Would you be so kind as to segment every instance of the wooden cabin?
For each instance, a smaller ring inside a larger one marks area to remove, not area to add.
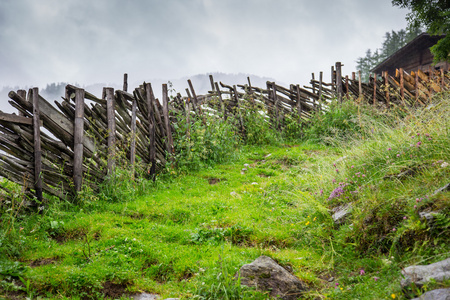
[[[433,66],[433,56],[430,50],[430,48],[438,42],[444,35],[433,36],[423,32],[414,39],[371,70],[371,72],[381,75],[383,71],[387,71],[391,74],[395,74],[396,69],[402,68],[407,72],[415,71],[419,69],[423,71],[428,71],[430,68],[435,69],[443,69],[447,71],[449,67],[449,62],[440,62]]]

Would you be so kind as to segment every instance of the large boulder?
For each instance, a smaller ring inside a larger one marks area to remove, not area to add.
[[[247,286],[254,287],[261,291],[269,291],[271,297],[279,297],[284,300],[295,300],[301,297],[301,293],[307,289],[307,285],[275,262],[272,258],[265,256],[261,256],[251,263],[241,267],[238,274],[241,276],[241,284]]]
[[[447,289],[438,289],[427,292],[421,295],[420,297],[412,299],[410,300],[450,300],[450,288],[445,288]]]
[[[401,281],[401,286],[404,287],[414,284],[419,287],[432,279],[438,282],[441,282],[445,280],[450,279],[450,258],[428,265],[424,265],[410,266],[406,268],[401,272],[404,277]]]

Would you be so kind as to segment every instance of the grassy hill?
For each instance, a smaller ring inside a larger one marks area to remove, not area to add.
[[[268,295],[240,286],[233,278],[238,269],[261,255],[270,256],[310,286],[301,299],[401,299],[423,291],[400,291],[401,269],[411,264],[428,264],[448,257],[450,248],[449,191],[436,191],[450,182],[450,93],[436,95],[428,108],[379,111],[349,102],[332,106],[328,113],[315,116],[309,124],[287,123],[282,134],[272,131],[259,114],[247,114],[245,136],[236,135],[235,124],[210,119],[205,127],[200,121],[191,125],[189,138],[185,134],[185,128],[178,128],[177,145],[177,167],[169,166],[155,181],[133,180],[125,166],[97,193],[84,190],[74,204],[70,201],[52,204],[40,214],[26,211],[18,195],[16,203],[2,203],[0,242],[0,297],[72,299],[104,298],[126,298],[125,294],[145,292],[186,299],[266,299]],[[344,205],[352,206],[351,213],[337,225],[332,217],[332,210]],[[420,214],[434,212],[433,220],[427,222]],[[424,290],[442,286],[432,282]]]

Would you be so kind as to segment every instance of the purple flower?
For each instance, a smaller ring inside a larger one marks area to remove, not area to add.
[[[392,230],[394,233],[396,230],[395,226]]]
[[[338,173],[339,173],[339,170],[338,169],[334,170]]]
[[[365,275],[365,273],[364,269],[361,269],[359,273],[360,273],[361,277],[363,275]]]
[[[332,182],[335,183],[336,183],[336,179],[333,179]]]
[[[389,148],[387,150],[389,151],[393,149]]]
[[[405,220],[409,217],[406,216],[404,216],[403,219]]]
[[[373,277],[374,281],[378,281],[379,279],[379,277],[375,277],[377,276]]]
[[[397,157],[400,157],[400,154],[397,154]]]
[[[352,165],[351,168],[354,168],[354,165]]]

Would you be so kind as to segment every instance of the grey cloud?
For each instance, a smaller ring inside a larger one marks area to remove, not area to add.
[[[0,85],[44,85],[51,82],[77,82],[84,84],[99,82],[120,82],[123,73],[128,72],[131,79],[148,80],[156,78],[171,79],[208,72],[247,73],[270,77],[286,83],[297,82],[306,84],[312,72],[329,71],[330,66],[336,61],[343,61],[348,72],[354,71],[356,57],[363,56],[366,49],[380,47],[384,32],[402,28],[406,25],[404,18],[407,12],[393,8],[389,0],[344,0],[340,1],[326,0],[309,1],[303,0],[137,0],[131,1],[109,0],[39,0],[2,0],[0,4],[0,63]]]

